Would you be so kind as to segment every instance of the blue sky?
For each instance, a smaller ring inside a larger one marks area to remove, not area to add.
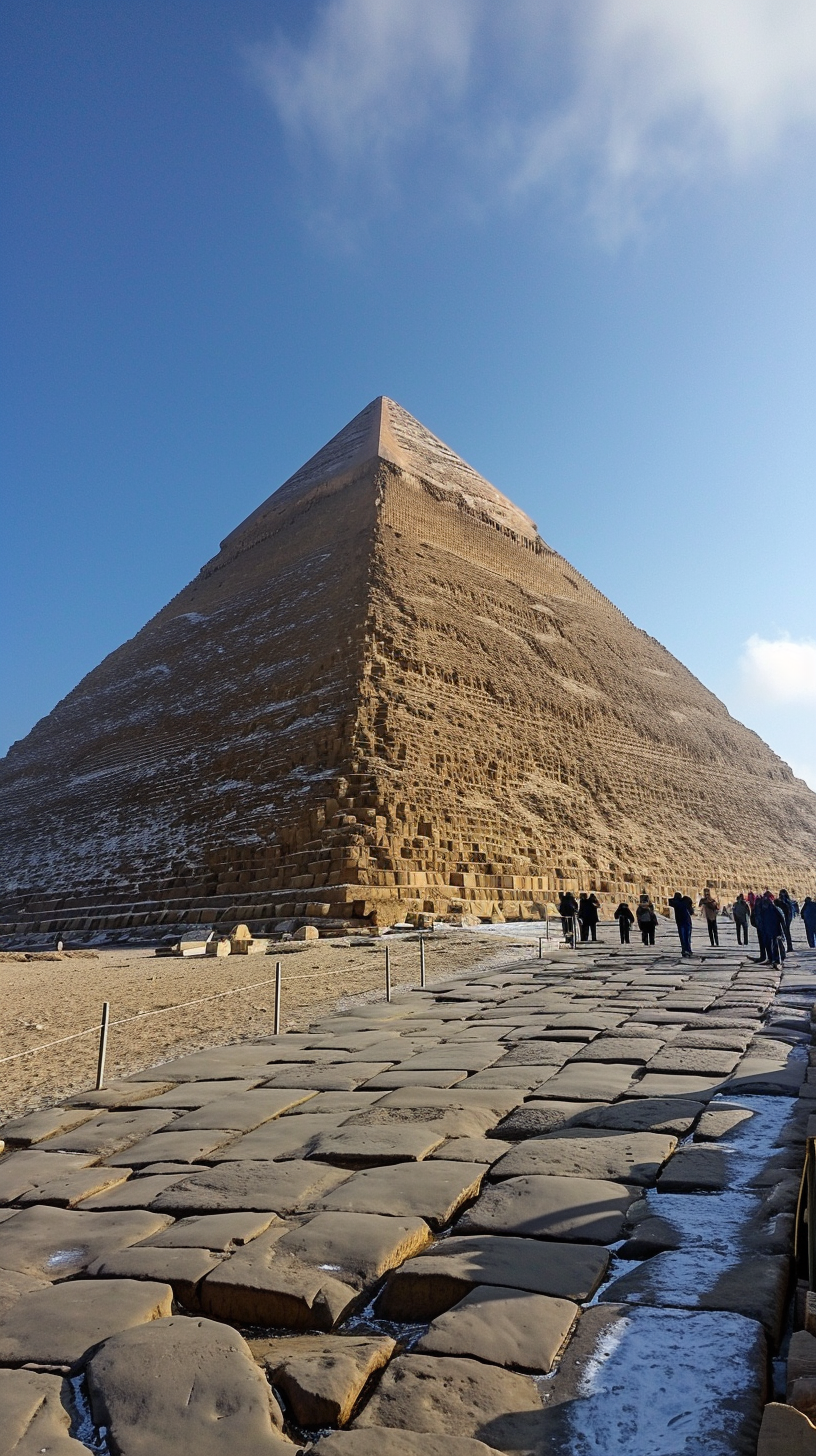
[[[645,630],[661,640],[816,787],[816,408],[816,9],[800,0],[432,0],[7,0],[3,8],[3,535],[0,750],[23,735],[107,653],[136,632],[217,550],[218,541],[375,394],[394,397],[533,515],[543,534]]]

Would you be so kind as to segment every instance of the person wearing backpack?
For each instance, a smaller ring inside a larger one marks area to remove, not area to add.
[[[682,895],[677,891],[667,902],[674,912],[675,920],[681,945],[681,954],[684,959],[692,956],[693,903],[690,897]]]
[[[653,904],[645,893],[640,896],[636,914],[637,921],[642,937],[642,944],[647,945],[654,945],[657,920]]]
[[[635,918],[627,902],[621,902],[614,913],[614,918],[618,920],[621,944],[630,944],[630,927],[634,922]]]

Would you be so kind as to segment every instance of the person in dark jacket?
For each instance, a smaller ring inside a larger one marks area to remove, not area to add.
[[[804,924],[808,945],[811,948],[816,949],[816,902],[808,895],[802,903],[801,912],[801,916]]]
[[[621,944],[630,944],[630,930],[631,926],[634,922],[635,918],[627,902],[621,902],[614,913],[614,918],[618,920]]]
[[[690,897],[681,895],[678,890],[669,900],[668,904],[674,911],[675,920],[681,945],[681,953],[684,958],[692,956],[692,925],[693,903]]]
[[[647,945],[654,945],[657,925],[657,918],[654,907],[647,894],[643,893],[640,897],[636,912],[636,918],[642,937],[642,944]]]
[[[736,929],[737,944],[748,944],[748,926],[750,918],[750,910],[744,895],[741,891],[737,896],[732,908],[732,912]]]
[[[718,935],[717,916],[721,907],[709,888],[707,888],[699,902],[699,906],[702,910],[706,921],[711,947],[719,946]]]
[[[578,913],[578,904],[572,892],[561,892],[559,899],[559,913],[562,919],[562,931],[565,939],[573,934],[573,919]]]
[[[791,924],[793,917],[793,903],[786,888],[780,891],[776,901],[777,906],[781,911],[785,920],[785,933],[786,945],[788,952],[793,950],[791,931]]]
[[[756,925],[760,942],[760,962],[768,961],[778,970],[784,961],[786,953],[786,924],[784,912],[776,903],[770,891],[766,890],[755,906]]]
[[[587,894],[583,893],[579,898],[578,917],[581,929],[581,941],[589,940],[596,941],[596,932],[600,903],[594,893]]]

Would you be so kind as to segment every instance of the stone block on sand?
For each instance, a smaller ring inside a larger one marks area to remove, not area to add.
[[[116,1332],[170,1315],[172,1304],[172,1289],[167,1285],[128,1280],[68,1281],[22,1296],[0,1320],[0,1364],[11,1365],[33,1364],[74,1368],[80,1365],[89,1351]]]
[[[607,1273],[610,1257],[606,1248],[495,1235],[452,1235],[393,1271],[377,1301],[377,1313],[387,1319],[414,1323],[428,1321],[458,1302],[479,1285],[502,1286],[579,1302],[590,1299]]]
[[[540,1174],[616,1180],[639,1185],[654,1185],[661,1167],[676,1147],[676,1138],[668,1134],[615,1132],[607,1129],[559,1129],[541,1138],[529,1138],[512,1149],[491,1170],[492,1179]]]
[[[346,1425],[368,1379],[388,1362],[396,1348],[396,1342],[388,1336],[363,1336],[303,1335],[298,1337],[251,1341],[251,1350],[254,1358],[266,1371],[271,1384],[281,1392],[296,1424],[304,1429]]]
[[[350,1177],[346,1171],[311,1162],[294,1160],[286,1162],[238,1162],[226,1163],[176,1183],[157,1197],[152,1205],[155,1211],[170,1213],[176,1216],[201,1213],[243,1211],[285,1214],[307,1210],[322,1196]]]
[[[532,1377],[468,1358],[412,1355],[400,1356],[389,1364],[370,1401],[353,1423],[355,1430],[383,1426],[438,1435],[471,1437],[513,1452],[533,1449],[532,1438],[541,1420],[541,1399]]]
[[[132,1329],[112,1337],[95,1353],[88,1366],[88,1388],[94,1422],[108,1429],[110,1444],[119,1456],[175,1456],[188,1452],[200,1456],[232,1456],[245,1452],[257,1456],[295,1456],[296,1448],[282,1438],[282,1415],[244,1340],[233,1330],[205,1319],[171,1317],[157,1321],[148,1329]]]
[[[0,1408],[2,1423],[0,1446],[3,1456],[32,1456],[36,1453],[47,1452],[49,1456],[87,1456],[87,1447],[69,1434],[70,1420],[69,1407],[70,1389],[60,1375],[21,1369],[0,1369]]]
[[[527,1176],[507,1179],[486,1189],[471,1209],[467,1210],[457,1224],[457,1233],[486,1233],[607,1244],[620,1238],[627,1210],[636,1195],[622,1184],[602,1180],[555,1176]]]
[[[400,1165],[365,1170],[352,1175],[344,1184],[322,1197],[320,1206],[329,1211],[390,1214],[424,1219],[435,1228],[443,1227],[463,1204],[476,1197],[487,1169],[484,1165],[435,1160],[416,1164]]]
[[[479,1285],[459,1303],[433,1320],[428,1331],[415,1347],[419,1354],[471,1357],[508,1368],[526,1370],[536,1373],[548,1373],[580,1314],[578,1305],[565,1300],[509,1288]]]
[[[62,1280],[79,1273],[97,1258],[140,1241],[164,1229],[171,1221],[168,1217],[141,1210],[94,1213],[39,1205],[19,1211],[3,1224],[0,1242],[0,1267],[45,1280]]]

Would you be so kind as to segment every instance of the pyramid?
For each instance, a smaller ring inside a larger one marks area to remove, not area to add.
[[[721,895],[783,884],[802,895],[816,879],[816,795],[677,660],[627,619],[540,536],[531,519],[392,400],[380,397],[368,406],[229,535],[195,579],[135,636],[104,660],[0,762],[0,932],[107,931],[244,920],[259,928],[294,916],[335,925],[362,918],[388,924],[417,909],[439,914],[536,916],[562,887],[593,889],[607,901],[648,890],[659,905],[677,887],[695,893],[710,882]]]

